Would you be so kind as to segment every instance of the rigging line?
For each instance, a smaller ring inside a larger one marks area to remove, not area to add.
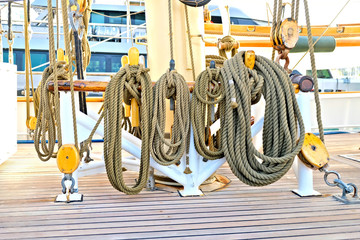
[[[336,19],[344,9],[350,1],[351,0],[348,0],[342,8],[333,19],[327,27],[318,38],[312,45],[314,47],[318,41],[322,38],[327,31],[331,25]],[[310,46],[309,48],[299,60],[291,70],[292,72],[297,66],[309,52],[310,50]]]
[[[132,15],[128,14],[129,25],[130,29],[131,41],[132,47],[134,46],[133,35],[131,21],[131,16]],[[127,0],[127,6],[129,13],[130,11],[130,5],[129,0]]]

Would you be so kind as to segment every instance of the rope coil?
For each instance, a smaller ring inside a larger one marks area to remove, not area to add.
[[[244,63],[244,52],[240,52],[233,58],[226,61],[221,71],[224,78],[225,92],[225,111],[224,120],[222,123],[222,142],[225,156],[233,173],[242,181],[247,184],[253,186],[262,186],[270,184],[278,180],[291,168],[294,158],[299,152],[303,144],[304,138],[304,125],[291,82],[287,74],[280,65],[260,56],[256,56],[255,68],[252,70],[246,67]],[[263,95],[266,103],[264,119],[263,136],[263,154],[256,150],[252,142],[251,131],[251,101],[260,93]],[[238,106],[235,108],[230,107],[234,97]],[[298,125],[300,128],[300,136],[298,139]],[[229,85],[229,81],[233,81],[233,84]]]
[[[189,115],[190,95],[188,87],[183,76],[176,72],[176,70],[168,70],[156,83],[153,89],[154,101],[151,135],[151,153],[155,161],[162,165],[167,166],[178,162],[184,154],[189,149],[190,129],[190,119]],[[170,142],[165,139],[166,107],[166,99],[170,99],[171,97],[175,102],[173,129]]]
[[[221,117],[219,116],[224,116],[224,99],[225,95],[224,82],[219,68],[212,69],[208,68],[198,76],[196,80],[191,101],[191,112],[190,112],[194,135],[194,141],[197,152],[203,157],[209,160],[213,160],[221,158],[225,155],[224,154],[221,142],[221,135],[219,130],[217,133],[210,133],[216,135],[209,141],[209,126]],[[215,105],[218,105],[218,109],[215,114]],[[206,146],[209,145],[209,148]]]

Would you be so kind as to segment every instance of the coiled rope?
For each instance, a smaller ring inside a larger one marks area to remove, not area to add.
[[[168,166],[178,162],[183,157],[184,153],[188,153],[190,134],[190,118],[189,114],[190,106],[190,92],[183,76],[174,70],[175,64],[173,61],[174,57],[173,50],[173,41],[171,5],[171,0],[169,0],[168,3],[169,25],[170,41],[170,58],[172,59],[170,68],[160,78],[156,83],[153,89],[154,97],[154,103],[152,123],[151,134],[151,154],[156,162],[162,165]],[[172,128],[172,132],[170,141],[165,139],[166,110],[166,99],[170,99],[174,106],[174,122]],[[186,174],[191,172],[187,165]],[[186,156],[186,163],[188,166],[188,156]],[[186,13],[187,22],[188,24],[188,16]]]
[[[188,87],[183,76],[176,72],[176,70],[168,70],[156,83],[153,90],[154,94],[154,103],[151,136],[151,153],[155,161],[162,165],[170,165],[178,162],[184,154],[189,149],[190,129],[190,119],[189,115],[190,95]],[[174,112],[174,122],[172,128],[172,132],[170,141],[166,140],[164,136],[165,134],[166,112],[166,99],[170,98],[173,98],[175,107]]]
[[[242,181],[247,184],[253,186],[262,186],[270,184],[281,178],[291,167],[295,156],[299,153],[304,141],[304,126],[303,122],[291,82],[286,72],[280,65],[260,56],[256,56],[255,68],[252,70],[246,67],[244,63],[244,52],[240,52],[231,59],[226,61],[221,71],[224,78],[225,92],[225,114],[222,126],[222,142],[225,156],[233,173]],[[259,93],[263,94],[266,102],[263,132],[263,153],[260,153],[254,146],[252,142],[250,121],[251,117],[251,108],[252,101],[257,101]],[[300,136],[298,139],[298,125],[300,129]]]
[[[42,75],[42,79],[34,97],[39,98],[39,107],[37,111],[37,120],[36,127],[34,133],[34,145],[40,160],[45,161],[49,160],[52,157],[56,157],[56,153],[54,149],[56,143],[57,135],[56,130],[56,126],[59,127],[59,123],[56,118],[56,111],[58,111],[55,106],[55,95],[47,89],[48,82],[55,81],[55,78],[59,80],[67,80],[68,76],[68,65],[64,62],[57,62],[56,66],[57,69],[56,74],[51,64],[44,71]],[[61,140],[61,136],[58,135],[59,142]]]
[[[191,110],[190,114],[194,135],[194,141],[197,152],[203,157],[209,160],[213,160],[221,158],[225,155],[224,154],[221,142],[221,136],[220,131],[211,134],[216,136],[213,138],[209,136],[209,127],[221,116],[224,116],[224,99],[225,95],[224,82],[219,68],[208,68],[197,77],[194,88],[191,101]],[[214,113],[216,103],[218,106],[217,114]],[[206,142],[208,142],[209,148],[207,146]]]
[[[111,79],[105,91],[104,106],[102,113],[88,138],[83,145],[80,151],[81,156],[89,147],[92,138],[96,130],[104,117],[104,159],[108,178],[113,187],[120,191],[130,195],[139,193],[145,187],[148,177],[150,161],[150,131],[152,108],[152,103],[151,80],[148,73],[149,69],[145,69],[142,65],[134,65],[132,66],[127,64]],[[139,177],[134,186],[130,187],[126,185],[123,177],[122,156],[122,128],[124,116],[123,106],[124,92],[126,91],[134,98],[140,106],[140,120],[142,139]]]

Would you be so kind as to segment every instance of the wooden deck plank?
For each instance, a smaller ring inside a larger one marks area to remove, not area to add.
[[[332,199],[331,194],[340,193],[339,189],[328,187],[323,181],[323,173],[314,172],[314,181],[315,189],[323,193],[323,197],[301,198],[289,192],[298,186],[292,170],[276,183],[260,188],[247,186],[239,181],[231,172],[226,163],[217,173],[227,176],[231,181],[229,186],[219,191],[207,193],[205,197],[180,198],[176,192],[156,191],[152,192],[146,190],[135,196],[128,196],[118,192],[112,188],[105,173],[81,178],[79,184],[81,193],[85,195],[85,202],[68,204],[53,202],[55,195],[59,194],[61,176],[58,172],[54,159],[44,163],[37,159],[32,145],[19,145],[17,154],[0,166],[0,239],[28,239],[32,238],[71,239],[153,239],[157,238],[172,239],[272,239],[360,239],[360,205],[345,205]],[[359,153],[360,134],[326,135],[326,142],[332,159],[330,169],[338,170],[346,182],[353,182],[360,186],[360,163],[338,157],[339,154]],[[137,175],[128,171],[125,180],[132,184]],[[101,153],[101,144],[94,144],[94,152]]]

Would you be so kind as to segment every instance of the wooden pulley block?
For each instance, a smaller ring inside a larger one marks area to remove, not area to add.
[[[78,151],[74,144],[63,144],[58,151],[57,156],[57,165],[60,171],[61,172],[65,174],[70,174],[74,172],[78,167],[80,163],[80,156]]]
[[[325,166],[329,161],[329,154],[324,144],[318,137],[311,133],[307,133],[306,132],[303,146],[298,156],[301,161],[306,165],[311,168],[315,170],[319,169]]]
[[[273,45],[273,48],[279,51],[281,50],[294,48],[299,38],[299,34],[297,21],[291,18],[287,18],[281,22],[277,25],[273,36],[271,36],[271,40]]]
[[[37,121],[37,118],[32,116],[27,120],[26,119],[26,124],[27,128],[31,130],[35,130]]]

